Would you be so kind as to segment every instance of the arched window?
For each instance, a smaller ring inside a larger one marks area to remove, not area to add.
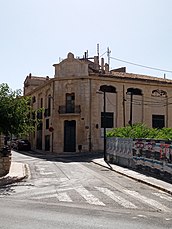
[[[167,97],[167,92],[159,89],[155,89],[157,90],[153,90],[151,95],[155,97]]]
[[[137,88],[129,88],[128,87],[127,92],[126,94],[135,95],[142,95],[142,90]]]

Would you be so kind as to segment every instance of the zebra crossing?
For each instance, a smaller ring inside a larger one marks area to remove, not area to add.
[[[129,185],[122,184],[116,180],[105,176],[81,164],[74,162],[70,163],[70,168],[64,163],[56,163],[44,161],[39,161],[33,168],[33,173],[30,179],[26,182],[21,183],[14,187],[12,191],[8,194],[0,190],[0,198],[14,198],[45,202],[50,203],[67,203],[69,204],[93,206],[105,208],[105,207],[136,210],[148,209],[151,211],[160,211],[166,213],[171,213],[172,205],[172,196],[162,191],[150,188],[145,190],[140,189],[136,186],[131,187],[133,183]]]
[[[110,188],[104,187],[95,186],[90,189],[82,185],[78,185],[74,187],[64,187],[58,188],[54,186],[45,187],[39,188],[34,188],[30,190],[26,191],[17,192],[13,195],[20,198],[23,197],[31,200],[50,201],[62,202],[71,203],[83,203],[91,205],[102,206],[102,207],[112,205],[127,209],[140,209],[142,205],[146,206],[156,211],[160,211],[164,212],[171,213],[171,209],[172,203],[172,197],[168,194],[161,191],[152,191],[151,197],[147,197],[142,194],[138,192],[127,189],[122,190],[122,192],[118,192],[118,190],[111,190]],[[125,199],[122,194],[122,193],[126,194]]]

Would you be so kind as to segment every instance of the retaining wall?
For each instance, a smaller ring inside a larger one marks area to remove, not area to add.
[[[11,149],[10,151],[8,147],[5,147],[1,149],[0,152],[0,177],[7,175],[9,172],[11,164]]]
[[[160,140],[144,139],[132,139],[112,138],[107,138],[107,146],[106,150],[109,163],[112,163],[137,170],[147,171],[165,178],[169,178],[172,182],[172,142]]]

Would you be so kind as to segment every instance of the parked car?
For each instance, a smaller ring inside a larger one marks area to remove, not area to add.
[[[11,148],[13,149],[17,149],[17,139],[12,139],[11,142]]]
[[[21,140],[17,140],[16,145],[16,149],[19,150],[25,150],[30,151],[31,149],[31,143],[26,139],[19,139]]]

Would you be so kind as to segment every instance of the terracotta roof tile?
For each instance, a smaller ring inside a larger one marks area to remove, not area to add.
[[[156,77],[145,75],[136,74],[132,73],[116,72],[112,70],[111,73],[114,77],[127,78],[133,79],[144,80],[157,81],[165,83],[172,83],[172,80],[168,79],[167,79]]]

